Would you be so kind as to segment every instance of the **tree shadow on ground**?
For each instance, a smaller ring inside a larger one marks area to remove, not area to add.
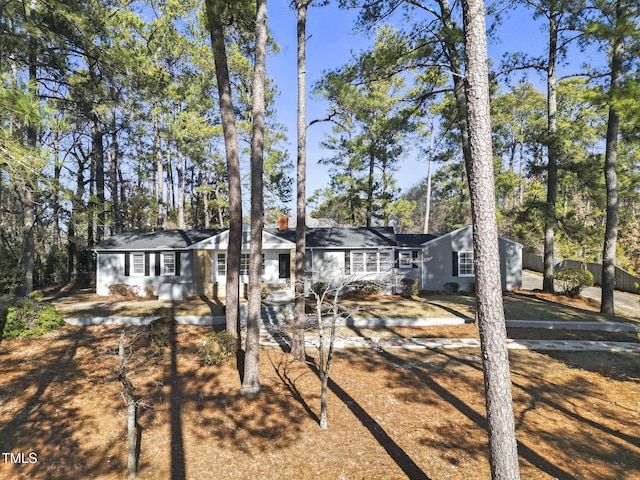
[[[37,462],[30,464],[0,463],[0,478],[78,478],[80,470],[83,477],[100,477],[114,470],[126,469],[119,456],[117,439],[93,442],[94,434],[88,441],[78,432],[92,432],[94,427],[92,420],[84,415],[82,408],[70,400],[85,393],[83,385],[87,378],[98,372],[86,368],[82,359],[77,357],[78,350],[91,348],[91,339],[84,327],[68,327],[39,338],[13,339],[11,345],[15,352],[2,352],[3,380],[10,382],[4,385],[0,381],[0,403],[4,404],[3,415],[11,418],[0,425],[0,452],[34,452],[37,456]],[[47,342],[51,346],[40,355],[30,353],[30,346],[40,341]],[[117,364],[115,363],[111,375],[115,372]],[[91,443],[88,452],[86,443]],[[97,383],[105,379],[96,378]]]
[[[211,297],[200,295],[202,296],[198,296],[201,302],[205,303],[209,307],[211,315],[219,315],[222,313],[224,316],[224,309],[225,307],[218,297]]]
[[[169,414],[171,443],[171,480],[186,480],[187,476],[186,468],[185,453],[182,418],[182,404],[184,395],[181,376],[179,375],[178,362],[177,332],[176,328],[177,324],[175,317],[175,306],[173,306],[165,311],[163,316],[168,317],[169,327],[170,365],[168,375],[168,381],[170,386],[169,399]]]
[[[393,354],[388,351],[381,351],[380,354],[384,359],[393,364],[400,365],[405,367],[404,372],[410,371],[424,386],[428,387],[430,391],[452,406],[478,427],[485,431],[487,430],[487,424],[486,417],[471,406],[466,403],[451,391],[443,386],[437,381],[436,377],[429,372],[427,368],[422,367],[412,368],[408,371],[406,365],[406,360]],[[559,479],[570,478],[574,477],[547,459],[537,453],[531,448],[518,441],[518,451],[519,455],[549,475]],[[449,362],[460,362],[458,356],[449,356]],[[444,355],[448,354],[440,352]]]
[[[415,462],[394,440],[376,420],[346,391],[332,379],[328,378],[328,389],[341,400],[344,404],[370,433],[396,464],[410,479],[421,480],[428,480],[429,478]],[[313,373],[320,379],[319,366],[308,357],[307,364]],[[312,418],[319,422],[318,417],[314,414]]]
[[[548,357],[562,362],[572,368],[584,370],[596,373],[618,381],[627,381],[636,383],[640,383],[640,354],[632,352],[587,352],[565,351],[546,351],[541,353]]]
[[[519,457],[530,465],[555,478],[575,478],[576,458],[605,469],[614,477],[619,478],[640,465],[640,456],[637,450],[640,437],[626,433],[634,430],[629,426],[637,422],[632,413],[611,400],[588,380],[572,374],[556,376],[552,365],[542,357],[536,364],[529,354],[523,364],[512,359],[512,376],[517,427],[518,432],[526,432],[528,440],[518,442]],[[425,352],[403,352],[399,354],[387,350],[379,352],[382,359],[398,367],[395,375],[399,382],[413,386],[411,395],[401,394],[403,400],[424,403],[437,408],[436,398],[447,403],[478,427],[486,431],[487,421],[480,404],[484,402],[481,357],[460,351],[451,354],[444,350],[429,351],[427,357],[431,361],[425,362]],[[480,401],[477,406],[462,400],[462,388],[477,392]],[[454,444],[456,449],[474,455],[474,446],[466,440]],[[430,446],[437,447],[436,434],[423,439]],[[442,452],[454,446],[450,438],[442,441]],[[460,395],[447,386],[461,382]],[[371,368],[376,368],[378,361],[370,358]],[[487,450],[484,443],[476,445],[475,449]],[[440,436],[453,434],[445,430]],[[567,436],[566,423],[572,434]],[[536,418],[528,419],[529,415],[536,413]],[[549,456],[550,449],[558,454]],[[611,458],[618,459],[612,465]],[[536,438],[535,444],[530,440]]]

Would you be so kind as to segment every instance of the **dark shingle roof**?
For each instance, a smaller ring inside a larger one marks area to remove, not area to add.
[[[438,235],[430,234],[396,234],[396,239],[399,247],[419,247],[424,243],[438,237]]]
[[[151,250],[164,248],[177,249],[183,249],[194,243],[201,241],[225,231],[225,229],[199,229],[197,230],[166,230],[151,232],[130,232],[118,234],[102,242],[94,248],[98,251],[105,250],[139,250],[144,249]]]
[[[435,235],[412,234],[395,234],[392,227],[330,227],[326,228],[308,228],[306,235],[306,248],[370,248],[390,246],[409,247],[418,247],[423,243],[436,237]],[[98,251],[111,250],[130,250],[181,249],[226,231],[226,229],[201,229],[199,230],[165,230],[153,232],[138,232],[120,233],[102,242],[94,248]],[[282,231],[275,229],[264,229],[268,233],[288,241],[295,243],[295,229],[289,229]]]
[[[369,247],[396,246],[395,234],[392,227],[375,227],[369,228],[363,227],[359,228],[355,227],[330,227],[326,228],[308,228],[306,234],[306,244],[307,248],[348,248]],[[270,233],[295,243],[295,231],[291,229],[286,231],[279,231],[275,230]]]

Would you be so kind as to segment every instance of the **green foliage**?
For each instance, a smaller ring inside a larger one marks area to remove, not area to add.
[[[329,287],[330,286],[328,282],[315,282],[312,287],[312,288],[316,294],[321,295],[325,292],[328,291]]]
[[[231,333],[226,331],[212,332],[203,336],[201,346],[198,351],[201,365],[206,366],[218,366],[230,360],[236,353],[238,346],[238,337]]]
[[[397,54],[396,43],[399,35],[391,27],[385,26],[378,30],[376,42],[372,51],[356,57],[348,64],[327,74],[315,87],[316,92],[330,101],[336,117],[335,126],[322,144],[330,153],[319,162],[330,166],[329,175],[332,185],[324,194],[324,199],[317,210],[332,210],[336,206],[340,207],[341,216],[340,223],[362,225],[377,218],[387,225],[392,217],[407,213],[408,203],[396,203],[399,192],[392,175],[409,144],[410,134],[416,130],[413,115],[422,109],[408,108],[402,99],[409,95],[404,78],[399,75],[381,75],[381,68],[393,61],[389,54]],[[333,196],[339,201],[332,206]]]
[[[579,295],[582,290],[587,287],[593,286],[594,282],[594,277],[589,270],[577,268],[562,268],[555,274],[554,279],[560,283],[564,295],[575,296]]]
[[[413,295],[418,294],[420,281],[419,279],[411,278],[402,278],[401,282],[403,286],[403,293],[406,295]]]
[[[460,290],[460,285],[456,282],[448,282],[444,284],[444,291],[448,293],[456,293]]]
[[[3,337],[8,338],[39,336],[54,330],[62,328],[65,324],[63,317],[55,308],[52,304],[39,301],[39,295],[35,292],[30,298],[14,300],[4,298],[0,304],[0,315],[5,319],[3,333]]]

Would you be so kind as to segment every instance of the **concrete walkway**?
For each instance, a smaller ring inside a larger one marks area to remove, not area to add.
[[[376,339],[361,337],[341,337],[336,338],[335,348],[402,348],[407,349],[480,347],[479,340],[474,338],[451,339],[447,338],[410,338]],[[640,353],[640,343],[599,341],[554,340],[526,340],[508,339],[508,349],[533,350],[596,351],[627,352]],[[513,327],[600,331],[635,331],[634,326],[616,322],[556,322],[507,320],[507,326]],[[426,326],[459,325],[472,322],[468,318],[416,319],[371,319],[357,318],[346,322],[347,326],[367,327],[394,326]],[[263,323],[260,335],[260,344],[266,346],[278,346],[289,349],[290,341],[281,327],[283,318],[277,315],[272,318],[265,317],[263,311]],[[104,317],[64,318],[68,324],[80,326],[97,325],[147,325],[160,317]],[[186,325],[224,325],[224,317],[177,316],[176,323]],[[305,341],[310,348],[318,345],[318,338],[308,334]]]
[[[479,340],[472,338],[449,339],[445,338],[411,338],[375,339],[360,337],[338,337],[335,344],[335,348],[403,348],[407,349],[480,347]],[[508,339],[508,349],[587,351],[640,352],[640,343],[599,341],[549,340],[524,340]],[[263,305],[261,315],[263,323],[261,329],[260,344],[267,346],[279,346],[285,349],[289,347],[289,340],[284,333],[282,327],[293,314],[293,306],[290,302],[280,304]],[[507,320],[505,325],[512,328],[536,328],[540,329],[627,332],[635,332],[635,326],[619,322],[558,321],[530,320]],[[424,327],[473,323],[474,319],[461,317],[423,318],[351,318],[345,321],[339,322],[339,326],[356,327],[399,327],[403,326]],[[65,318],[66,322],[73,325],[147,325],[159,318],[157,315],[145,317],[97,317]],[[176,323],[184,325],[225,325],[224,316],[176,316]],[[530,289],[536,288],[542,277],[523,271],[523,287]],[[309,347],[317,346],[319,340],[308,334],[306,340]],[[628,302],[636,302],[638,296],[629,294]]]
[[[411,338],[375,339],[360,337],[337,337],[333,347],[338,349],[349,348],[366,348],[381,349],[386,348],[421,349],[429,349],[480,348],[480,340],[473,338],[461,338],[457,339],[441,338]],[[561,351],[599,351],[640,353],[640,343],[624,342],[592,341],[557,340],[521,340],[507,339],[507,349],[546,351],[550,350]],[[278,346],[286,350],[290,348],[290,339],[283,334],[276,330],[261,328],[260,344],[264,346]],[[317,347],[319,343],[318,337],[307,335],[305,339],[307,347]]]

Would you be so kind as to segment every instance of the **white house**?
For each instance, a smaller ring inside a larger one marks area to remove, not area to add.
[[[461,290],[471,290],[475,279],[471,225],[440,236],[425,234],[396,234],[391,227],[352,228],[346,227],[308,228],[306,234],[306,269],[314,282],[330,280],[338,273],[369,279],[394,278],[396,284],[403,278],[418,278],[420,290],[444,290],[447,283],[457,283]],[[138,287],[142,293],[149,288],[162,299],[178,299],[196,295],[225,296],[228,231],[221,229],[200,230],[169,230],[147,233],[121,233],[110,238],[94,248],[97,256],[97,295],[110,295],[109,285],[124,284]],[[273,288],[280,288],[292,292],[294,282],[295,230],[286,228],[263,230],[263,282]],[[499,237],[503,291],[521,287],[522,245],[511,240]],[[244,230],[242,243],[241,284],[247,284],[249,271],[249,232]]]

